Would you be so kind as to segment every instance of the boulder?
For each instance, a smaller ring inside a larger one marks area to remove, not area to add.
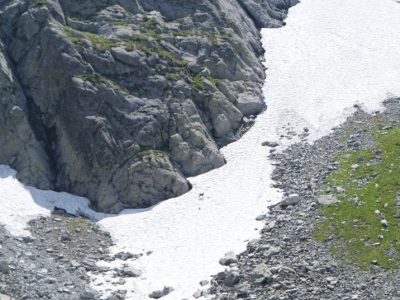
[[[219,263],[222,265],[227,266],[233,263],[237,263],[238,262],[237,257],[234,252],[230,251],[225,254],[224,257],[219,260]]]
[[[299,203],[300,199],[298,194],[292,194],[287,197],[286,197],[279,203],[281,207],[282,206],[286,206],[295,205]]]

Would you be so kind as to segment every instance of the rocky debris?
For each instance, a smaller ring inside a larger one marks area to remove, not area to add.
[[[112,243],[108,233],[104,232],[92,221],[81,218],[75,218],[59,215],[54,215],[50,217],[43,217],[29,222],[29,227],[32,237],[14,237],[9,235],[4,228],[0,226],[0,244],[1,248],[0,257],[0,299],[7,299],[4,294],[16,299],[100,299],[102,295],[89,287],[92,281],[87,272],[98,273],[106,272],[108,268],[98,267],[96,263],[101,260],[113,260],[107,250]],[[70,239],[63,239],[63,235],[68,235]]]
[[[261,57],[263,53],[258,27],[281,27],[288,11],[298,0],[244,0],[196,1],[176,0],[135,1],[115,0],[105,1],[27,0],[7,1],[0,1],[0,140],[3,146],[0,155],[0,164],[9,165],[18,172],[18,179],[27,184],[43,189],[54,189],[86,197],[91,201],[92,207],[105,212],[117,213],[123,209],[153,206],[160,201],[186,193],[191,188],[185,177],[197,175],[222,166],[226,161],[218,148],[238,139],[254,122],[254,116],[264,109],[262,86],[265,75]]]
[[[249,241],[246,251],[237,256],[237,263],[228,270],[214,275],[208,292],[216,299],[355,299],[400,299],[398,284],[400,277],[399,270],[387,270],[379,267],[379,258],[371,259],[371,271],[362,271],[355,265],[343,264],[334,257],[330,251],[331,247],[338,244],[337,238],[333,233],[324,244],[317,242],[313,239],[312,233],[319,221],[323,221],[325,217],[317,208],[321,205],[330,205],[336,201],[335,197],[329,194],[338,187],[328,185],[324,180],[330,173],[336,170],[335,156],[345,150],[355,151],[354,143],[360,149],[376,147],[368,130],[376,120],[383,120],[394,125],[399,124],[400,116],[400,99],[390,99],[385,101],[386,111],[369,115],[359,109],[342,125],[335,128],[331,134],[316,141],[312,144],[297,143],[280,153],[271,153],[270,157],[274,160],[276,167],[272,175],[275,182],[274,186],[283,189],[286,196],[297,194],[301,200],[295,205],[277,205],[270,207],[270,212],[263,220],[265,224],[260,238]],[[232,286],[227,286],[224,281],[229,272],[240,274],[239,281]],[[375,214],[380,222],[386,219],[378,210]],[[374,152],[375,158],[379,158],[379,152]],[[377,242],[370,247],[380,247]],[[319,196],[328,192],[327,196]],[[362,178],[357,183],[362,184]],[[347,144],[346,139],[352,141]]]
[[[224,257],[219,260],[219,262],[221,265],[228,266],[231,264],[237,263],[238,262],[236,254],[234,252],[230,251],[225,254]]]

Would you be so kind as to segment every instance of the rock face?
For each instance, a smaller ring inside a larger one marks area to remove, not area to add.
[[[200,174],[224,165],[224,159],[217,147],[236,140],[245,116],[259,113],[264,107],[261,86],[265,77],[260,57],[263,53],[257,27],[280,27],[288,9],[298,0],[222,0],[218,1],[156,0],[152,1],[136,0],[83,1],[73,0],[0,0],[0,139],[2,146],[0,153],[0,164],[6,164],[17,170],[20,181],[40,188],[64,191],[89,198],[94,208],[106,212],[118,212],[125,208],[147,207],[165,199],[183,194],[191,188],[185,177]]]

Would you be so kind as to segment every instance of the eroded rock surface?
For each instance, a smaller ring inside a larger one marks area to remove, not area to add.
[[[65,191],[89,198],[96,209],[108,212],[118,212],[125,208],[147,207],[167,198],[178,196],[191,188],[185,177],[200,174],[223,165],[225,161],[217,147],[237,139],[245,126],[250,123],[246,117],[260,112],[265,108],[261,88],[265,75],[260,58],[263,52],[257,27],[281,27],[288,8],[298,0],[175,1],[169,0],[141,1],[112,0],[108,1],[24,0],[4,1],[0,2],[0,139],[2,146],[0,153],[0,164],[7,164],[18,171],[19,180],[39,188]]]

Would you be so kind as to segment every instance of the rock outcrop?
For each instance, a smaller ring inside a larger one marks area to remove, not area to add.
[[[125,208],[147,207],[165,199],[181,195],[191,188],[185,177],[200,174],[223,165],[225,160],[217,147],[237,139],[243,125],[243,117],[260,113],[265,107],[261,90],[265,76],[260,57],[263,53],[257,28],[282,26],[288,8],[298,0],[129,0],[101,0],[89,1],[67,0],[0,0],[0,164],[7,164],[18,171],[19,180],[39,188],[65,191],[89,198],[95,209],[107,212],[118,212]]]

